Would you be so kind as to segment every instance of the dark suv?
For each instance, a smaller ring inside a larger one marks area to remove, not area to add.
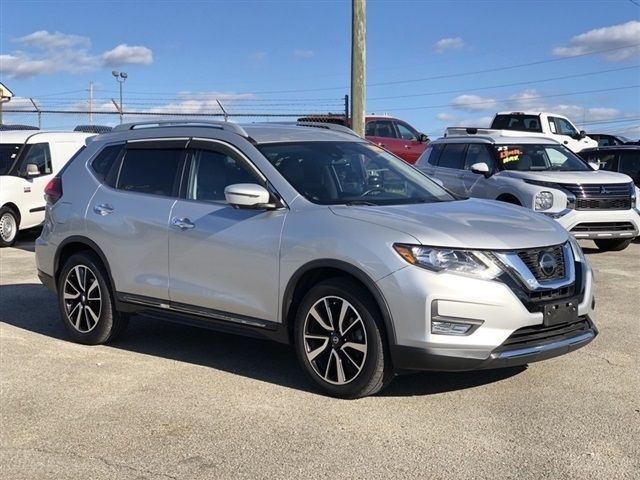
[[[595,149],[587,149],[579,152],[579,155],[590,163],[598,163],[599,169],[623,173],[632,178],[636,186],[640,186],[640,145],[616,145],[614,146],[608,146]]]

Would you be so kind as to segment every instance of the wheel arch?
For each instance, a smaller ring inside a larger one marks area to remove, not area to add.
[[[514,194],[512,193],[501,193],[496,199],[497,201],[501,201],[512,204],[522,206],[525,204]]]
[[[54,258],[54,280],[57,284],[58,277],[63,266],[67,259],[76,253],[83,251],[90,251],[96,254],[99,258],[108,274],[108,279],[113,292],[116,292],[115,286],[109,264],[103,252],[95,242],[84,236],[72,236],[65,239],[59,246],[56,251]]]
[[[18,227],[19,228],[21,221],[21,213],[19,208],[15,203],[11,202],[7,202],[2,205],[3,208],[6,207],[14,211],[17,216],[16,221],[17,219]]]
[[[318,259],[310,262],[300,267],[289,279],[282,298],[282,309],[281,318],[290,344],[293,338],[293,330],[296,311],[300,302],[309,289],[322,280],[336,277],[349,278],[357,282],[370,293],[378,308],[383,322],[384,334],[389,347],[395,344],[395,334],[390,309],[382,293],[376,284],[367,274],[357,267],[347,262],[331,259]]]

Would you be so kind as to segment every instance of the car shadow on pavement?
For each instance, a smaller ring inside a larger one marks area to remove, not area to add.
[[[36,228],[35,229],[31,229],[19,233],[15,243],[12,247],[18,249],[25,251],[31,252],[35,252],[35,240],[39,237],[41,232],[41,228]]]
[[[134,316],[122,338],[108,345],[108,347],[212,368],[258,380],[313,393],[319,393],[304,376],[298,364],[294,350],[288,346],[265,340],[229,334],[142,317]],[[40,284],[11,284],[2,286],[0,290],[0,321],[13,326],[62,341],[70,341],[59,316],[55,295]],[[399,376],[378,396],[415,396],[428,395],[476,387],[506,379],[524,371],[525,367],[508,369],[457,373],[421,373]]]

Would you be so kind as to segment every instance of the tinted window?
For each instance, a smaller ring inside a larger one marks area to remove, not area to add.
[[[382,137],[389,138],[395,138],[396,136],[395,130],[392,121],[384,120],[380,121],[372,121],[367,124],[366,135]],[[371,125],[371,127],[368,126]]]
[[[417,140],[417,132],[407,125],[400,122],[396,122],[396,127],[397,127],[400,138],[407,140]]]
[[[177,189],[178,179],[178,172],[184,150],[180,149],[128,149],[126,153],[121,167],[117,185],[118,189],[135,192],[168,196],[174,196]]]
[[[33,164],[37,166],[40,175],[46,175],[52,173],[51,157],[48,143],[39,143],[37,144],[25,145],[25,150],[21,155],[20,164],[18,168],[18,172],[23,173],[27,171],[27,164]]]
[[[261,151],[287,181],[300,193],[313,202],[323,204],[385,205],[420,203],[453,200],[451,196],[438,185],[409,165],[375,145],[357,142],[298,142],[300,143],[269,144],[258,146]]]
[[[463,169],[463,165],[465,150],[467,146],[466,144],[446,144],[444,146],[442,154],[441,154],[438,162],[438,166],[442,167],[459,169]]]
[[[20,144],[0,144],[0,175],[5,175],[13,164],[22,145]]]
[[[613,139],[612,137],[604,136],[599,136],[598,141],[598,147],[615,145],[616,143]]]
[[[539,117],[532,115],[510,114],[506,114],[504,115],[497,115],[492,123],[491,128],[496,129],[504,129],[526,131],[542,132]]]
[[[124,151],[123,145],[111,145],[103,149],[91,163],[92,170],[94,171],[95,175],[99,180],[104,182],[106,177],[114,166],[114,165]]]
[[[470,144],[467,149],[464,167],[465,170],[470,170],[471,165],[478,163],[486,163],[490,171],[494,170],[495,164],[493,156],[491,152],[486,145],[482,144]]]
[[[429,167],[436,166],[438,158],[442,150],[442,144],[430,144],[425,150],[416,163],[416,167],[421,168],[425,168]]]
[[[619,171],[630,176],[634,181],[636,183],[640,182],[640,150],[635,150],[633,151],[629,151],[621,152],[620,157],[620,162]]]
[[[238,161],[224,153],[207,150],[194,150],[188,179],[187,194],[188,199],[203,201],[225,201],[224,189],[230,185],[241,183],[263,183],[258,180]]]

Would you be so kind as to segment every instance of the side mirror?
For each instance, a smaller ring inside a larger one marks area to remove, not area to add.
[[[274,204],[269,204],[270,194],[264,187],[256,184],[234,184],[226,187],[224,191],[226,202],[236,208],[276,208]]]
[[[429,141],[429,137],[425,134],[422,133],[418,134],[418,141],[422,143],[425,143]]]
[[[25,172],[27,177],[31,177],[40,175],[39,167],[35,164],[27,164],[26,166],[26,170]]]
[[[582,129],[579,133],[579,137],[580,139],[584,139],[587,135],[585,131],[583,130]]]
[[[489,167],[486,163],[482,162],[478,163],[476,163],[472,165],[471,165],[470,169],[473,173],[477,174],[488,175],[490,171]]]

